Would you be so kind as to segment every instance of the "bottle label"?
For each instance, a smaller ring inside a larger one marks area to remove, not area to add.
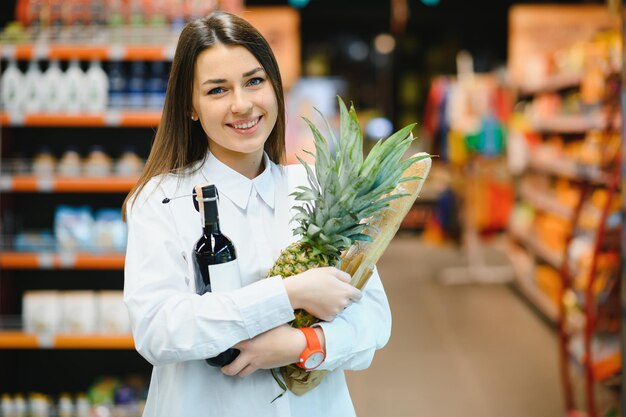
[[[229,262],[219,264],[209,265],[209,274],[211,285],[211,291],[215,293],[233,291],[241,288],[241,281],[239,271],[238,260],[236,259]]]

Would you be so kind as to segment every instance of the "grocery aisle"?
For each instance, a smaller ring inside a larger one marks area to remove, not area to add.
[[[466,417],[555,417],[563,414],[558,367],[556,335],[511,289],[503,285],[474,285],[446,286],[438,283],[435,278],[437,271],[446,266],[463,264],[462,253],[451,247],[435,247],[425,244],[414,234],[401,234],[395,238],[379,263],[379,269],[389,297],[394,319],[392,337],[386,348],[378,353],[371,368],[364,372],[350,372],[348,377],[358,417],[407,417],[411,416]],[[502,263],[507,260],[497,253],[490,253],[489,262]]]

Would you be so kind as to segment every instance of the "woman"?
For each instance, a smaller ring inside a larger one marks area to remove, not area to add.
[[[203,416],[299,416],[345,416],[355,415],[342,370],[368,368],[375,350],[386,344],[390,331],[390,316],[387,298],[376,273],[363,294],[348,283],[350,276],[334,268],[316,268],[286,279],[265,276],[282,248],[291,243],[290,208],[295,203],[289,196],[294,187],[306,183],[306,173],[302,166],[283,167],[285,121],[283,92],[277,63],[265,39],[247,22],[231,14],[219,12],[188,24],[182,31],[173,62],[162,119],[143,174],[122,207],[129,225],[124,294],[137,350],[154,366],[144,416],[188,417]],[[187,194],[198,184],[214,183],[220,192],[219,208],[221,228],[237,248],[242,288],[228,293],[196,295],[191,251],[202,230],[190,197],[163,204],[162,199]],[[307,347],[309,336],[289,326],[295,308],[303,308],[324,321],[313,331],[327,357],[318,369],[330,371],[319,386],[303,396],[287,394],[272,402],[281,391],[269,370],[299,361]],[[232,347],[241,350],[237,359],[220,369],[208,366],[205,361]]]

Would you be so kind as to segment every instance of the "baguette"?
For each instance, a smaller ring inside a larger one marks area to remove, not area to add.
[[[341,269],[352,276],[351,284],[361,290],[369,279],[378,260],[381,256],[398,230],[402,221],[414,203],[420,192],[431,167],[432,162],[427,153],[418,153],[413,156],[424,157],[414,163],[403,173],[402,178],[413,177],[420,177],[416,179],[399,183],[392,192],[406,194],[406,196],[391,201],[387,210],[371,224],[372,228],[365,232],[373,238],[372,242],[360,241],[350,247],[342,256]]]

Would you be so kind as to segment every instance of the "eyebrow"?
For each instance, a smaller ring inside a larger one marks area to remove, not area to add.
[[[225,79],[210,79],[205,81],[200,85],[211,84],[219,84],[227,82],[227,80]],[[264,71],[262,67],[258,67],[253,69],[242,74],[242,78],[248,77],[260,71]]]

